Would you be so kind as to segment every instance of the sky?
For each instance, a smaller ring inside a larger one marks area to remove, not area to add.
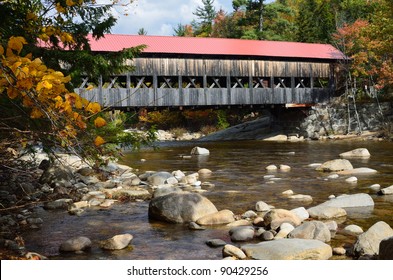
[[[114,15],[118,18],[117,24],[112,28],[111,33],[116,34],[137,34],[139,29],[144,28],[147,32],[148,35],[153,35],[172,36],[174,33],[174,28],[176,28],[179,23],[183,24],[189,24],[192,20],[197,18],[193,14],[198,6],[202,6],[202,0],[135,0],[132,4],[127,7],[127,11],[122,8],[118,8],[114,11]],[[232,12],[232,0],[215,0],[214,5],[217,11],[222,8],[225,12]],[[125,13],[129,14],[126,16],[122,15]]]

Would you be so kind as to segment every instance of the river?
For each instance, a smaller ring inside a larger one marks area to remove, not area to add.
[[[218,210],[229,209],[236,214],[241,214],[248,210],[254,210],[256,202],[261,200],[278,208],[291,209],[303,206],[307,208],[326,201],[330,195],[361,193],[369,193],[375,201],[374,209],[349,209],[347,218],[340,221],[339,228],[355,223],[366,230],[377,221],[384,221],[393,227],[393,195],[379,196],[368,187],[373,184],[379,184],[383,187],[393,185],[393,142],[339,140],[341,141],[274,142],[256,141],[226,142],[174,142],[162,143],[158,150],[145,149],[138,152],[127,153],[121,162],[139,170],[138,174],[148,170],[167,171],[181,170],[186,173],[195,172],[202,168],[207,168],[213,171],[210,176],[200,178],[202,182],[209,182],[215,185],[202,193],[215,204]],[[148,219],[148,202],[128,202],[116,204],[108,209],[89,209],[80,216],[71,216],[65,211],[47,212],[41,209],[39,214],[45,221],[40,229],[25,232],[23,236],[29,249],[46,255],[53,259],[197,259],[222,259],[221,248],[210,248],[204,243],[210,239],[219,238],[231,243],[227,228],[223,226],[210,227],[203,231],[191,231],[184,225],[167,224]],[[327,179],[328,174],[318,172],[308,164],[339,158],[339,154],[360,147],[368,149],[372,156],[368,159],[349,159],[354,167],[367,167],[375,169],[379,172],[371,175],[358,175],[358,183],[347,183],[344,176],[334,179]],[[94,242],[91,250],[82,254],[59,254],[58,249],[60,244],[66,240],[78,236],[87,236]],[[112,252],[99,249],[95,242],[123,233],[130,233],[135,237],[128,249]],[[263,177],[271,173],[264,168],[271,164],[285,164],[290,166],[291,170],[287,172],[277,171],[273,173],[277,179],[273,182]],[[298,194],[312,195],[313,199],[311,203],[290,200],[281,193],[289,188]],[[330,246],[340,246],[354,242],[355,238],[338,233],[333,236]],[[194,145],[210,149],[210,155],[187,158],[181,156],[189,154]]]

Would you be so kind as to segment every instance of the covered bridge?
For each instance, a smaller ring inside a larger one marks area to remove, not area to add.
[[[105,106],[114,108],[149,107],[223,106],[242,105],[254,105],[277,104],[289,106],[308,105],[327,101],[335,90],[335,65],[345,57],[342,53],[330,45],[289,42],[210,38],[127,35],[115,35],[109,34],[99,40],[91,40],[91,47],[93,52],[111,52],[140,45],[147,45],[139,57],[130,62],[136,67],[134,71],[113,77],[110,81],[102,81],[92,90],[85,90],[89,83],[86,79],[76,91],[89,100],[96,101]]]

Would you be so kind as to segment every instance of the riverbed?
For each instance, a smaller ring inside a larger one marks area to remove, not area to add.
[[[211,175],[199,178],[203,182],[208,182],[214,185],[205,189],[202,194],[211,200],[219,210],[228,209],[239,215],[249,210],[255,210],[256,201],[263,201],[278,208],[291,209],[302,206],[306,208],[316,205],[327,200],[330,195],[361,193],[369,193],[375,201],[375,208],[359,209],[348,209],[348,218],[338,221],[340,228],[353,223],[366,230],[377,221],[384,221],[393,227],[393,195],[378,196],[375,190],[370,189],[371,184],[380,184],[382,188],[393,185],[393,143],[381,141],[341,141],[268,142],[264,141],[214,142],[169,142],[161,143],[158,150],[144,149],[138,152],[128,152],[120,162],[137,169],[137,175],[146,171],[168,171],[181,170],[186,173],[193,173],[204,167],[213,171]],[[38,209],[44,222],[41,228],[23,233],[23,237],[30,250],[38,252],[54,259],[218,259],[222,258],[221,248],[210,248],[204,243],[208,240],[218,238],[236,245],[244,244],[231,242],[228,233],[228,228],[224,226],[209,227],[202,231],[192,231],[185,225],[170,224],[149,220],[148,215],[148,201],[138,202],[115,203],[110,209],[89,209],[80,216],[71,216],[65,211],[56,211],[48,212]],[[357,183],[348,183],[344,181],[348,176],[340,176],[335,179],[328,179],[328,174],[317,172],[310,164],[339,158],[339,154],[357,148],[367,148],[371,154],[370,159],[349,159],[354,167],[367,167],[376,169],[378,173],[366,175],[359,175]],[[61,243],[76,236],[87,236],[93,241],[92,250],[80,254],[60,254],[58,250]],[[123,233],[133,234],[132,246],[120,251],[105,251],[95,246],[96,242]],[[355,238],[338,232],[333,237],[330,245],[337,246],[353,243]],[[312,195],[313,202],[291,200],[281,192],[291,189],[296,194]],[[189,157],[191,149],[196,146],[209,149],[210,155]],[[268,172],[265,168],[270,164],[291,166],[290,171],[280,171]],[[265,177],[265,175],[274,175],[274,180]]]

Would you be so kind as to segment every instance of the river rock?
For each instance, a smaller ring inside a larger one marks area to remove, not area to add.
[[[64,199],[60,199],[53,201],[46,202],[44,205],[44,209],[48,210],[63,209],[68,209],[68,207],[74,202],[72,201],[74,200],[70,199],[62,198]]]
[[[270,228],[276,230],[282,223],[286,222],[292,224],[293,226],[297,226],[301,224],[301,221],[299,217],[295,214],[294,213],[284,209],[274,209],[270,211],[264,216],[264,222],[265,226],[270,226]]]
[[[336,247],[334,248],[333,249],[333,254],[336,255],[343,256],[341,255],[346,255],[346,249],[343,247]]]
[[[259,238],[263,241],[269,241],[274,239],[275,235],[273,232],[269,230],[270,231],[263,231],[259,236]]]
[[[336,207],[348,208],[353,207],[365,207],[374,206],[374,202],[371,196],[365,193],[360,193],[356,194],[346,195],[341,195],[335,198],[329,200],[319,205],[327,206]]]
[[[379,184],[373,184],[369,186],[370,189],[377,192],[381,189],[381,185]]]
[[[274,171],[278,169],[276,165],[268,165],[265,169],[268,171]]]
[[[270,208],[268,204],[262,201],[258,201],[255,206],[255,210],[258,212],[261,212],[270,211]]]
[[[317,171],[330,172],[334,172],[346,170],[352,170],[353,168],[352,164],[347,160],[345,159],[334,159],[336,160],[331,160],[324,163],[316,168]]]
[[[92,243],[90,239],[82,236],[83,237],[78,237],[70,239],[64,242],[60,245],[60,251],[65,252],[72,252],[83,251],[88,249],[91,247]]]
[[[306,221],[301,225],[297,227],[289,233],[288,237],[291,238],[312,239],[321,240],[319,241],[325,242],[329,242],[331,239],[331,234],[329,229],[323,222],[317,221]]]
[[[255,229],[251,226],[239,226],[241,227],[236,227],[231,229],[229,232],[230,237],[232,241],[244,241],[251,240],[254,238],[255,234]]]
[[[369,149],[363,148],[359,148],[357,149],[356,149],[346,152],[340,154],[340,157],[345,158],[369,158],[371,155],[368,150]]]
[[[285,190],[287,191],[283,191],[282,194],[285,195],[289,196],[294,195],[294,194],[293,190]]]
[[[283,171],[287,171],[291,170],[291,167],[289,165],[281,164],[279,167],[280,170]]]
[[[194,147],[191,151],[191,155],[209,155],[210,153],[210,151],[208,149],[200,147]]]
[[[109,189],[105,189],[104,191],[108,197],[110,197],[117,200],[128,200],[132,201],[139,200],[146,200],[151,198],[151,195],[149,191],[141,187],[135,186],[130,186],[128,187],[124,186],[124,187],[111,190]]]
[[[289,199],[301,201],[306,202],[312,202],[313,200],[312,196],[308,195],[298,194],[294,195],[292,195],[288,196]]]
[[[154,192],[153,196],[154,198],[166,195],[170,193],[181,193],[184,191],[178,187],[172,186],[163,185],[163,186],[157,188]]]
[[[201,226],[194,222],[190,222],[188,225],[188,228],[191,230],[204,230],[207,228],[202,226]]]
[[[307,210],[311,218],[318,219],[333,219],[345,216],[347,215],[347,212],[342,208],[323,205],[319,205],[315,206],[308,209]]]
[[[238,259],[245,259],[246,257],[245,253],[239,248],[235,246],[230,244],[226,244],[223,249],[223,257],[235,257]]]
[[[294,226],[288,223],[284,223],[280,225],[279,231],[274,238],[275,239],[279,239],[286,238],[290,232],[291,232],[295,229]]]
[[[385,188],[382,188],[378,193],[378,194],[383,195],[389,195],[393,194],[393,185]]]
[[[207,241],[206,240],[206,244],[210,247],[216,248],[218,247],[222,247],[226,245],[227,244],[224,240],[220,239],[212,239]]]
[[[363,229],[360,227],[356,225],[349,225],[345,227],[342,232],[347,234],[356,236],[363,233]]]
[[[108,250],[120,250],[126,248],[132,240],[133,238],[134,237],[130,234],[122,234],[120,235],[116,235],[109,239],[101,241],[99,243],[100,248]]]
[[[379,172],[377,170],[365,167],[361,167],[359,168],[355,168],[350,170],[338,171],[338,174],[343,175],[361,175],[374,174]]]
[[[149,184],[154,186],[163,185],[167,183],[167,179],[172,178],[174,178],[171,173],[167,172],[157,172],[147,178],[147,181]]]
[[[353,251],[356,256],[367,255],[379,255],[379,247],[382,240],[389,237],[393,236],[393,230],[386,222],[380,221],[372,226],[365,232],[359,235],[355,244],[354,245]]]
[[[250,219],[254,218],[258,216],[254,211],[250,210],[247,211],[240,216],[244,219]]]
[[[150,201],[149,208],[149,217],[155,219],[175,223],[183,223],[187,222],[196,221],[200,218],[204,216],[218,212],[216,208],[212,202],[205,197],[199,195],[201,194],[184,192],[185,193],[173,193],[155,198]]]
[[[325,224],[331,232],[333,231],[337,231],[338,227],[338,226],[337,222],[333,220],[328,220],[330,221],[324,221]]]
[[[197,224],[202,225],[210,225],[227,224],[235,221],[234,214],[232,211],[226,209],[213,213],[209,214],[200,218],[196,221]]]
[[[198,169],[198,174],[200,174],[202,176],[210,175],[212,172],[210,169],[203,168],[199,170]]]
[[[71,168],[67,166],[60,165],[58,166],[52,166],[46,169],[42,174],[39,180],[40,184],[48,183],[46,184],[50,185],[57,182],[68,182],[74,179],[74,177],[73,172]]]
[[[383,239],[380,243],[379,248],[379,259],[382,260],[393,260],[393,236],[391,236],[391,237]]]
[[[346,177],[345,182],[350,183],[356,183],[358,180],[358,178],[353,176],[348,178],[347,179]]]
[[[301,221],[303,221],[309,218],[310,216],[308,211],[303,207],[299,207],[291,210],[290,211],[298,216]]]
[[[279,240],[266,241],[256,244],[243,245],[241,248],[249,258],[260,260],[328,260],[332,255],[332,248],[323,242],[318,240],[296,239],[277,239]]]
[[[248,220],[244,219],[239,219],[241,220],[237,220],[226,225],[226,227],[231,228],[237,227],[240,226],[252,226],[252,222]]]

